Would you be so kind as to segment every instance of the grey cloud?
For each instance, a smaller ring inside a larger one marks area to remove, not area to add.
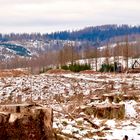
[[[61,29],[76,28],[93,25],[110,24],[112,23],[117,24],[140,24],[140,10],[139,6],[140,4],[140,0],[0,0],[0,31],[7,31],[9,28],[9,31],[14,30],[20,31],[24,30],[28,31],[34,30],[43,31],[43,29],[49,29],[53,30],[53,29],[57,30]]]

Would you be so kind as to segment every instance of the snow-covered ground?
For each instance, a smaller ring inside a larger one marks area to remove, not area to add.
[[[49,74],[33,75],[17,77],[8,77],[0,78],[0,104],[22,103],[26,103],[34,102],[45,106],[54,108],[54,121],[53,125],[54,129],[58,130],[64,133],[69,134],[81,140],[105,139],[109,140],[115,139],[122,140],[125,135],[129,136],[129,140],[140,140],[140,119],[139,115],[140,107],[140,99],[139,101],[140,93],[140,74],[118,74],[104,73],[88,74],[71,73],[67,74]],[[112,104],[110,105],[116,104],[113,102],[109,102],[108,98],[102,101],[102,96],[107,96],[113,94],[119,96],[124,95],[125,98],[119,100],[119,104],[125,104],[125,115],[124,119],[119,120],[115,118],[111,119],[100,119],[91,114],[89,115],[84,112],[83,109],[89,107],[90,109],[94,105],[99,104],[103,105]],[[90,125],[92,124],[85,120],[86,117],[98,127]],[[132,95],[135,97],[130,97],[127,99],[127,95]]]
[[[114,60],[114,57],[110,57],[108,58],[109,64],[114,64],[114,61],[120,63],[122,67],[122,68],[126,68],[126,64],[127,66],[125,58],[126,57],[120,56],[118,57]],[[95,69],[96,71],[96,59],[94,58],[90,58],[92,59],[82,59],[75,62],[79,62],[81,64],[89,63],[94,71]],[[106,58],[104,57],[101,57],[97,58],[97,68],[99,71],[101,67],[102,65],[102,64],[106,63]],[[132,68],[133,63],[134,65],[135,60],[137,60],[137,62],[140,62],[140,58],[135,58],[129,57],[128,60],[128,68]],[[136,63],[135,67],[139,67],[139,64]]]

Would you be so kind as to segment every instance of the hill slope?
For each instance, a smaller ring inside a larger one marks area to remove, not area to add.
[[[30,56],[31,54],[31,52],[26,48],[20,45],[8,43],[0,43],[1,50],[6,50],[8,53],[8,51],[16,55],[23,56]]]

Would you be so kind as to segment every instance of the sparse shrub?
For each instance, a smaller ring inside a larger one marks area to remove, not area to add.
[[[83,121],[77,121],[77,125],[80,126],[83,124]]]
[[[69,124],[65,121],[63,121],[62,124],[63,126],[67,126]]]
[[[66,65],[65,65],[61,67],[61,69],[68,70],[69,70],[69,67]]]
[[[78,72],[86,70],[91,70],[91,68],[90,64],[75,64],[77,63],[73,64],[72,66],[72,64],[68,66],[66,65],[62,66],[61,68],[65,70],[69,70],[74,72]]]
[[[113,64],[102,64],[102,65],[99,71],[102,72],[113,72],[115,69],[115,65]]]

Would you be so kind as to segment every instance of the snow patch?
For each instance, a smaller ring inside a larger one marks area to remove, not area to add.
[[[135,118],[137,115],[137,113],[135,109],[135,105],[138,104],[134,101],[133,100],[125,102],[125,108],[126,116],[128,117]]]

